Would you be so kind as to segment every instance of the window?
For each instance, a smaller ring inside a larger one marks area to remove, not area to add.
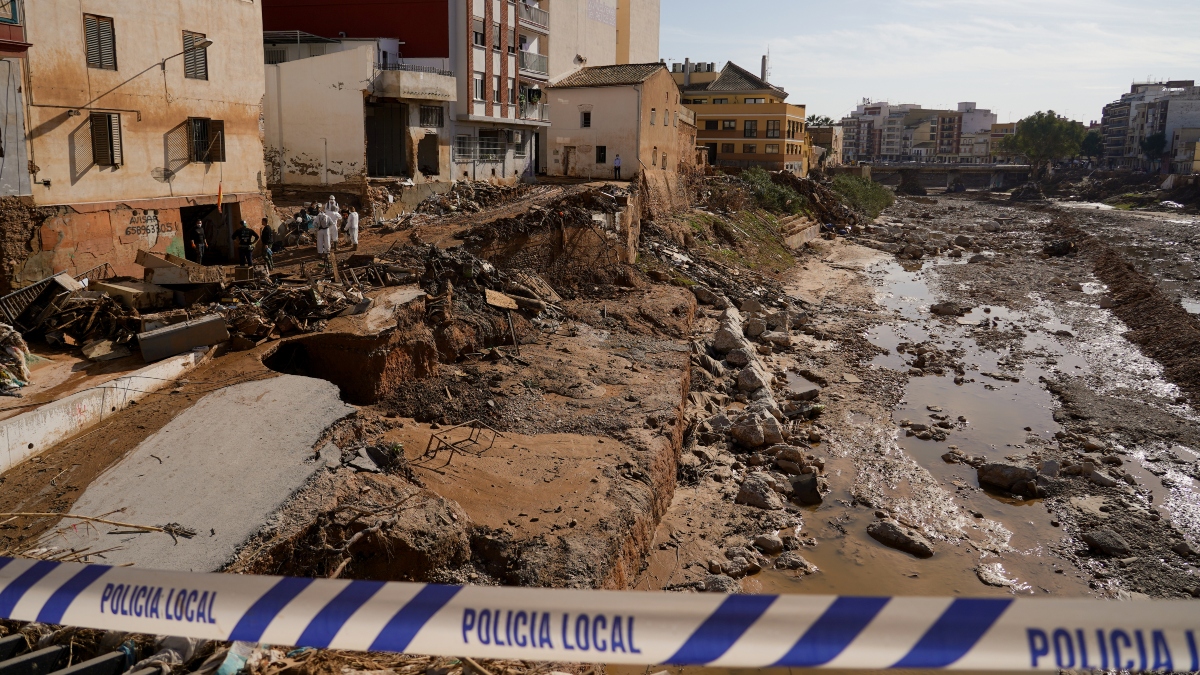
[[[732,143],[722,143],[721,146],[721,153],[735,153],[735,145]]]
[[[757,120],[745,120],[744,125],[744,137],[749,138],[757,138]]]
[[[651,126],[656,124],[656,109],[652,108],[650,112],[650,118],[649,122]]]
[[[589,111],[585,112],[581,112],[581,117],[580,128],[591,128],[591,123],[592,113]]]
[[[444,127],[444,108],[440,106],[420,105],[420,124],[424,127]]]
[[[676,110],[673,114],[673,126],[677,127],[678,125],[678,120],[679,114]]]
[[[474,75],[473,84],[473,98],[477,101],[485,101],[485,93],[484,74],[476,72]]]
[[[90,118],[90,125],[93,162],[100,166],[120,166],[123,162],[120,119],[120,115],[112,113],[91,113]]]
[[[183,31],[184,69],[185,78],[204,80],[208,80],[207,57],[207,48],[200,48],[196,46],[205,40],[205,34]]]
[[[493,103],[500,103],[502,91],[501,84],[501,79],[498,75],[493,77]]]
[[[729,101],[728,98],[714,98],[713,100],[713,104],[728,104]]]
[[[696,104],[707,104],[709,99],[705,99],[701,98],[703,99],[692,99],[691,103]]]
[[[761,104],[765,103],[765,98],[745,98],[743,103],[750,104]]]
[[[780,144],[766,144],[764,148],[764,154],[780,154]]]
[[[607,164],[607,150],[606,146],[596,146],[596,164]]]
[[[204,118],[189,118],[188,123],[190,133],[189,154],[189,160],[195,162],[225,162],[225,154],[224,121]]]
[[[19,20],[17,12],[17,4],[16,0],[0,0],[0,23],[17,24]]]
[[[483,19],[477,18],[473,18],[472,23],[473,45],[481,47],[486,47],[486,36],[484,30],[484,24]]]
[[[736,120],[722,120],[722,130],[736,130]]]
[[[655,145],[652,152],[652,166],[657,166],[658,158],[658,150]]]
[[[516,89],[516,82],[515,78],[508,78],[508,103],[513,106],[517,102]]]
[[[117,64],[115,50],[115,36],[113,18],[85,14],[84,17],[87,58],[87,67],[92,68],[117,71]]]
[[[766,138],[780,138],[780,120],[768,120],[766,123]]]
[[[753,154],[757,153],[757,144],[743,144],[743,154]]]
[[[494,41],[492,46],[494,50],[500,50],[500,38],[502,29],[501,24],[497,23],[493,23],[493,41]]]
[[[661,168],[666,171],[668,164],[667,153],[663,152],[662,159]]]
[[[718,130],[719,124],[717,120],[708,120],[704,122],[705,126],[705,130]]]
[[[507,50],[509,54],[516,54],[516,47],[517,43],[515,31],[514,29],[509,29],[507,32]]]

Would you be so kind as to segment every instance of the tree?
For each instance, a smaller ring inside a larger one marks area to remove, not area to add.
[[[835,120],[827,116],[813,114],[807,117],[807,126],[812,127],[827,127],[835,125]]]
[[[1147,137],[1140,143],[1140,147],[1143,153],[1152,164],[1161,161],[1163,155],[1166,149],[1167,140],[1164,132],[1158,132]]]
[[[1079,155],[1086,130],[1083,124],[1058,115],[1053,110],[1036,113],[1019,121],[1012,137],[1011,146],[1004,148],[1025,156],[1034,167],[1036,175],[1041,175],[1054,161]]]
[[[1095,131],[1089,131],[1084,138],[1081,144],[1081,154],[1090,159],[1102,157],[1104,153],[1104,148],[1103,139],[1099,133]]]

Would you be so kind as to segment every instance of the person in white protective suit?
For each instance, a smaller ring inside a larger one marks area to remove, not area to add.
[[[321,256],[327,255],[331,247],[331,233],[334,223],[327,212],[323,211],[318,213],[315,219],[317,254]]]
[[[359,215],[354,207],[350,207],[346,222],[346,229],[351,246],[353,250],[357,251],[358,247],[359,221]]]
[[[336,249],[339,238],[338,226],[341,219],[340,209],[335,197],[331,195],[325,207],[325,214],[330,217],[332,224],[330,228],[330,235],[328,241],[329,248]]]

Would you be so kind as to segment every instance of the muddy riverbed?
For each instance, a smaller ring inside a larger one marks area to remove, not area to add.
[[[734,445],[700,450],[733,470],[711,469],[678,489],[638,584],[639,588],[697,588],[736,546],[750,547],[760,535],[793,535],[811,569],[783,570],[770,566],[738,581],[743,592],[1134,597],[1189,597],[1200,592],[1194,565],[1200,502],[1195,493],[1200,432],[1180,364],[1167,369],[1146,353],[1162,353],[1119,317],[1138,319],[1126,296],[1096,275],[1108,251],[1129,259],[1137,284],[1158,284],[1163,297],[1186,310],[1198,295],[1195,262],[1200,225],[1177,216],[1082,209],[1052,204],[1016,205],[969,196],[897,202],[860,241],[818,242],[803,254],[787,285],[791,296],[808,304],[818,318],[800,348],[766,358],[776,368],[822,375],[824,412],[815,425],[830,491],[819,506],[788,507],[786,517],[735,503],[736,483],[749,458]],[[868,526],[882,519],[897,522],[930,542],[933,557],[921,558],[883,545],[867,534]],[[1038,490],[1024,494],[980,482],[978,467],[997,463],[1036,471]],[[1078,244],[1067,256],[1048,255],[1044,246],[1067,240]]]

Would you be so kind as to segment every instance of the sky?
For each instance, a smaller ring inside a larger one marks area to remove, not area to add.
[[[865,99],[895,103],[916,103],[933,108],[954,108],[959,101],[971,101],[998,114],[1000,122],[1015,121],[1034,112],[1049,109],[1083,122],[1100,121],[1102,107],[1129,90],[1132,81],[1200,78],[1200,0],[858,0],[854,2],[797,0],[661,0],[660,56],[667,61],[731,61],[758,74],[763,54],[770,52],[770,81],[789,92],[788,102],[807,105],[807,113],[842,118]]]

